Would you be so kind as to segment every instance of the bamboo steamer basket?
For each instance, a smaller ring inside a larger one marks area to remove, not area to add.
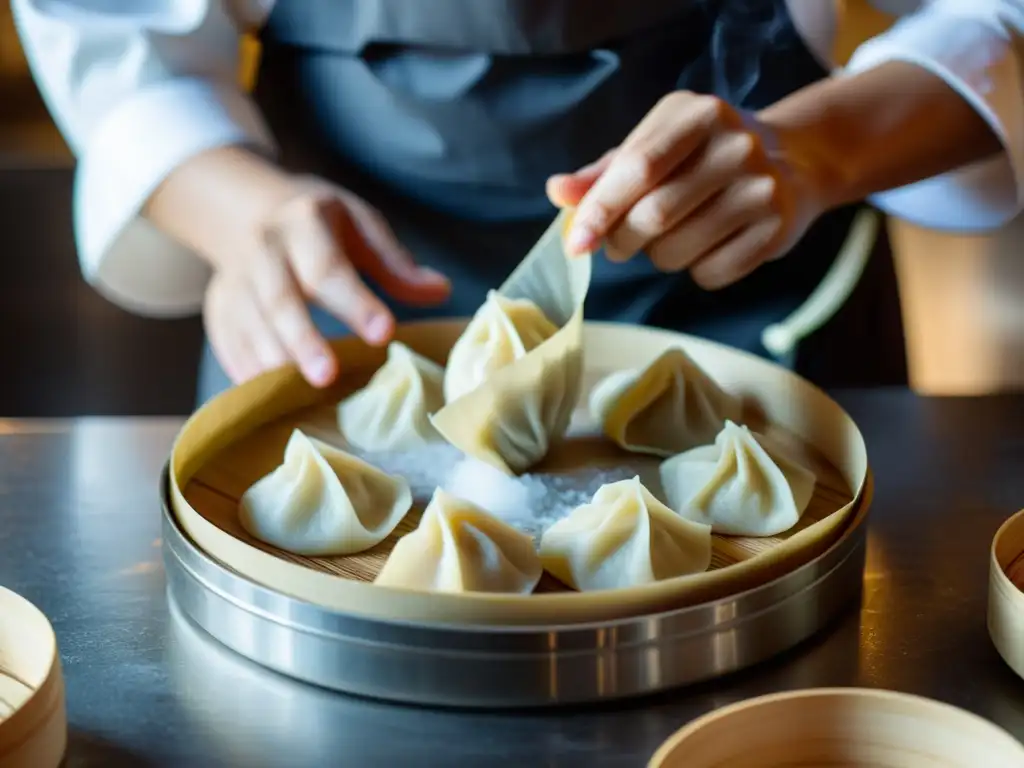
[[[553,472],[610,461],[634,461],[595,436],[585,409],[588,388],[607,373],[646,365],[666,349],[679,346],[723,387],[745,400],[744,422],[789,444],[815,469],[820,482],[808,511],[793,530],[772,539],[717,537],[711,571],[634,588],[582,593],[551,589],[530,595],[442,594],[381,587],[370,583],[397,539],[416,525],[423,498],[390,538],[369,552],[343,558],[304,558],[277,550],[248,536],[237,521],[237,500],[246,488],[280,463],[285,442],[295,426],[329,442],[338,442],[333,405],[363,385],[385,360],[385,351],[350,337],[331,342],[345,366],[337,385],[322,391],[309,386],[293,366],[272,371],[225,392],[197,411],[183,427],[173,448],[170,463],[170,504],[175,518],[197,547],[225,566],[262,585],[330,611],[372,619],[454,625],[535,626],[586,624],[651,614],[723,598],[773,581],[825,552],[847,531],[862,502],[869,470],[864,440],[852,419],[822,391],[792,373],[763,359],[708,341],[668,331],[619,324],[587,322],[584,326],[585,382],[573,426],[588,434],[554,449],[543,464]],[[408,323],[398,327],[395,339],[442,365],[467,320]]]
[[[737,703],[699,718],[673,735],[651,758],[648,768],[826,768],[1024,768],[1024,746],[997,726],[971,713],[937,701],[891,691],[850,688],[805,690],[765,696]]]
[[[60,765],[66,748],[67,734],[63,678],[55,635],[46,617],[28,601],[11,591],[0,587],[0,765],[4,768],[55,768]]]
[[[1024,509],[1005,521],[994,537],[990,555],[988,621],[988,630],[996,649],[1014,672],[1024,679],[1024,575]]]

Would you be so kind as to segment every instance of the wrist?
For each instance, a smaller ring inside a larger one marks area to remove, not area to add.
[[[231,268],[260,244],[262,225],[283,203],[296,194],[296,181],[293,176],[259,154],[241,147],[230,146],[213,149],[191,158],[169,174],[147,203],[144,214],[155,226],[191,249],[217,271]]]
[[[841,134],[832,127],[827,105],[812,105],[802,99],[798,100],[790,98],[777,103],[758,113],[757,120],[769,137],[770,145],[769,153],[790,177],[806,201],[820,213],[855,201],[858,197],[856,176],[841,149],[844,142]]]
[[[782,162],[789,164],[812,188],[823,210],[864,199],[871,195],[919,182],[986,158],[1002,149],[992,129],[967,101],[940,78],[924,68],[897,60],[853,75],[833,76],[800,90],[759,113],[757,117],[777,139]]]

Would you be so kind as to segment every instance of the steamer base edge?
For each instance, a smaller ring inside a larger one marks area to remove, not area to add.
[[[247,579],[201,552],[179,526],[170,507],[166,467],[161,479],[164,559],[169,593],[183,613],[218,642],[263,667],[295,679],[348,694],[409,704],[481,708],[515,708],[588,703],[638,697],[715,678],[763,662],[796,646],[828,626],[860,597],[866,552],[866,520],[871,498],[871,474],[850,527],[825,553],[776,580],[734,596],[669,612],[592,625],[499,628],[402,623],[344,615],[295,599]]]

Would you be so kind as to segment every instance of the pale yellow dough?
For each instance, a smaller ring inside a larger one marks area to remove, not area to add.
[[[350,444],[364,451],[377,452],[414,449],[443,440],[429,421],[429,417],[444,405],[443,387],[444,369],[436,363],[416,353],[400,342],[392,342],[388,348],[387,361],[374,375],[366,386],[341,402],[338,407],[338,428]]]
[[[444,395],[446,402],[452,402],[481,385],[496,371],[509,365],[523,357],[553,335],[558,329],[544,314],[536,304],[527,299],[512,299],[502,296],[495,291],[489,291],[485,302],[477,312],[450,352],[444,376]]]
[[[549,528],[541,537],[540,554],[544,569],[567,585],[581,591],[626,588],[690,574],[702,573],[710,567],[712,552],[711,530],[709,526],[681,518],[652,495],[637,477],[601,486],[590,503],[579,507]]]
[[[712,444],[692,449],[663,462],[660,468],[661,482],[671,507],[687,519],[711,525],[716,533],[745,536],[766,537],[778,535],[795,526],[811,500],[816,482],[814,473],[784,455],[780,448],[771,444],[766,438],[729,421]]]
[[[589,410],[608,437],[627,450],[668,457],[690,448],[711,442],[724,424],[726,419],[739,420],[742,415],[742,402],[718,386],[681,348],[670,348],[662,353],[645,368],[614,372],[603,379],[590,391]]]
[[[493,516],[472,503],[454,496],[439,488],[435,492],[417,528],[403,537],[396,545],[374,583],[379,585],[409,589],[443,592],[477,592],[530,594],[542,576],[542,568],[531,537]]]
[[[467,454],[508,474],[521,474],[546,456],[553,442],[564,436],[581,394],[583,365],[583,305],[590,282],[591,256],[568,258],[562,246],[561,233],[568,214],[560,215],[526,258],[496,293],[492,293],[453,347],[446,370],[447,405],[430,420],[447,441]]]
[[[239,504],[240,521],[245,530],[258,539],[285,550],[304,555],[348,555],[369,549],[385,539],[411,509],[413,499],[409,485],[401,477],[391,476],[354,456],[294,429],[286,446],[283,463],[272,472],[259,480],[244,493]]]

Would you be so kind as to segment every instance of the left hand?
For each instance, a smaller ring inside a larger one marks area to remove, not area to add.
[[[559,206],[577,206],[572,227],[566,241],[572,254],[596,250],[603,244],[609,260],[623,262],[643,250],[658,269],[668,272],[689,269],[695,282],[707,289],[722,288],[744,277],[766,261],[782,257],[827,206],[808,165],[779,145],[775,131],[752,115],[741,113],[717,98],[678,91],[663,99],[618,147],[593,164],[571,174],[550,178],[547,195]]]

